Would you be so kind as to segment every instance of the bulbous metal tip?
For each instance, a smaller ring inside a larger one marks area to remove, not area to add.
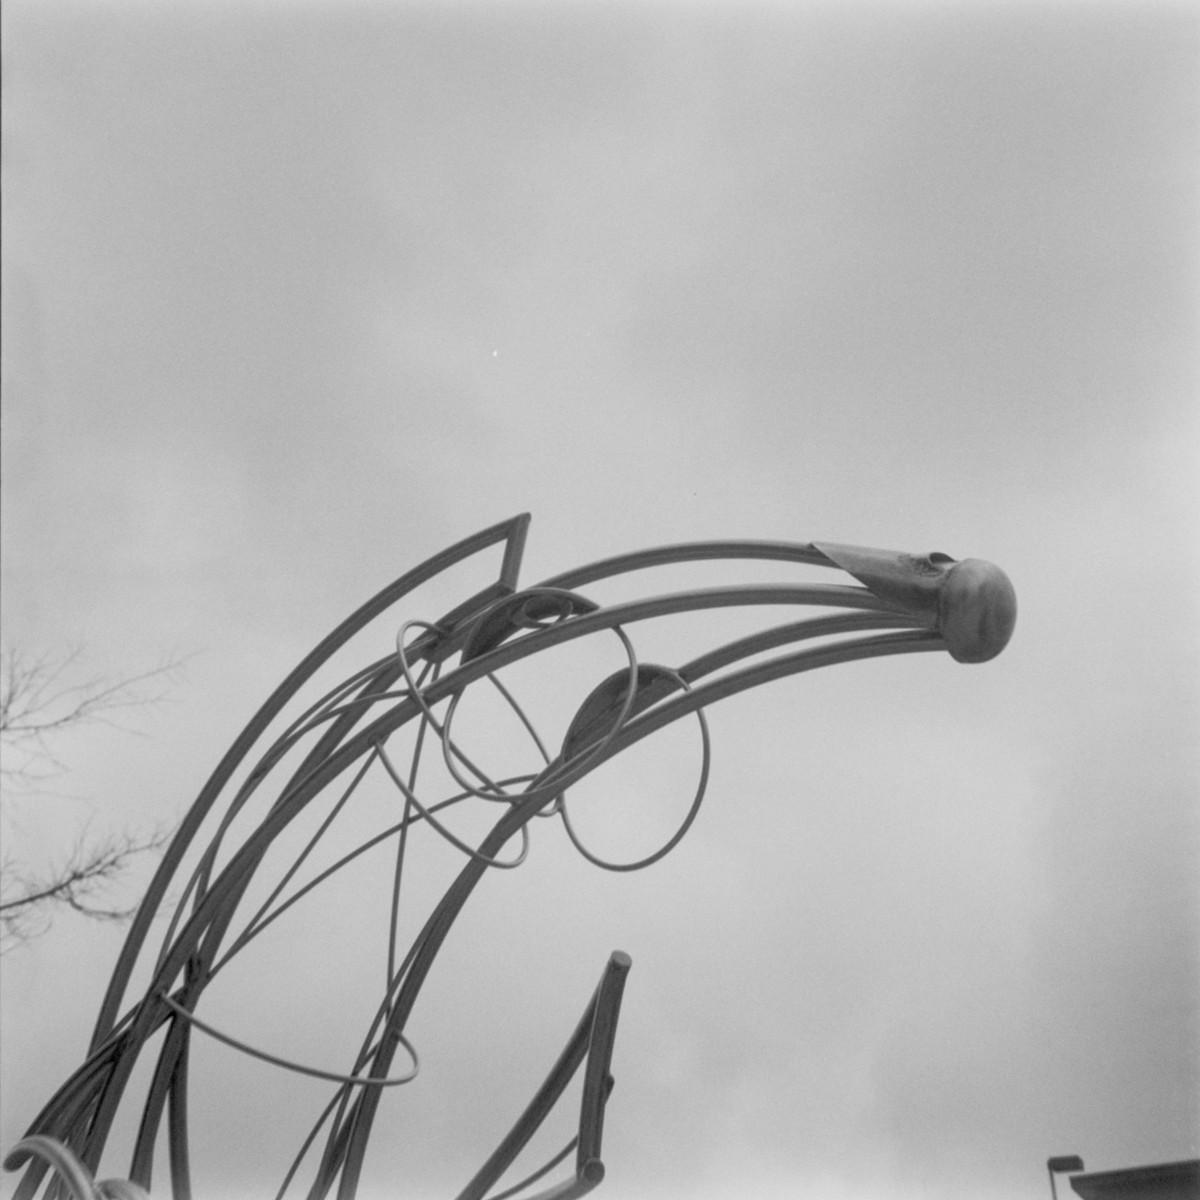
[[[1015,591],[1006,574],[992,563],[977,559],[966,559],[950,567],[939,594],[939,630],[952,657],[959,662],[970,663],[985,662],[999,654],[1009,642],[1015,625],[1017,605]]]

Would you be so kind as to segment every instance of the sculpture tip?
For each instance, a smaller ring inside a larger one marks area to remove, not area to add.
[[[998,655],[1010,640],[1016,621],[1016,596],[1012,583],[1001,569],[983,559],[965,559],[951,566],[939,597],[939,630],[953,658],[959,662],[974,663],[987,661]]]

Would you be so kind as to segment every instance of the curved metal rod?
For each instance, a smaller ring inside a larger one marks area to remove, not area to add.
[[[95,1182],[91,1172],[68,1147],[53,1137],[35,1134],[26,1137],[18,1142],[4,1159],[4,1167],[9,1170],[18,1169],[32,1159],[38,1160],[44,1171],[47,1166],[54,1170],[76,1200],[104,1200]]]
[[[95,1182],[91,1173],[79,1160],[70,1148],[56,1138],[36,1134],[27,1136],[17,1143],[5,1158],[3,1164],[6,1170],[15,1170],[33,1160],[44,1170],[51,1167],[58,1175],[60,1181],[77,1200],[149,1200],[148,1192],[132,1182],[116,1178]]]
[[[896,654],[917,653],[943,650],[942,638],[933,633],[913,631],[861,639],[830,646],[809,649],[742,669],[692,689],[627,723],[600,756],[600,761],[605,761],[664,726],[717,701],[768,682],[822,667]],[[544,773],[552,783],[558,771],[568,772],[569,764],[551,763]]]
[[[157,996],[166,1006],[193,1026],[215,1039],[247,1055],[297,1073],[346,1085],[378,1087],[390,1087],[403,1085],[412,1082],[419,1075],[419,1058],[415,1049],[402,1034],[399,1039],[412,1058],[412,1068],[404,1075],[384,1078],[342,1074],[308,1066],[256,1048],[219,1030],[197,1017],[195,1013],[177,1002],[163,992]]]
[[[350,687],[374,681],[389,660],[373,665],[368,672],[358,672],[322,697],[286,729],[266,750],[232,798],[199,862],[195,866],[179,900],[163,940],[156,967],[160,966],[167,947],[171,944],[190,899],[204,894],[208,889],[214,864],[227,831],[274,765],[307,733],[327,722],[334,723],[295,771],[293,781],[311,768],[315,756],[318,761],[344,737],[345,730],[360,718],[360,714],[347,721],[353,709],[336,707],[318,718],[311,715],[335,697],[339,697]],[[359,696],[358,704],[365,703],[366,697]],[[379,698],[387,698],[389,693],[383,692]]]
[[[538,1168],[523,1179],[489,1198],[489,1200],[508,1200],[545,1176],[576,1150],[578,1143],[578,1135],[574,1135],[563,1148]],[[526,1200],[536,1200],[535,1196]]]
[[[238,953],[271,923],[333,875],[364,853],[386,841],[403,830],[425,819],[421,814],[403,819],[375,834],[342,856],[311,879],[252,927],[248,926],[222,957],[211,966],[209,975],[210,981],[234,955]],[[469,793],[459,793],[427,806],[428,812],[434,812],[472,798]],[[537,775],[527,774],[502,780],[502,784],[530,783]]]
[[[292,1181],[317,1138],[323,1125],[335,1111],[348,1093],[349,1089],[340,1087],[323,1108],[316,1121],[303,1141],[292,1161],[273,1200],[283,1200]]]
[[[786,561],[828,567],[837,566],[812,543],[740,539],[736,540],[715,540],[669,545],[621,554],[568,570],[545,580],[538,586],[574,589],[585,584],[638,570],[662,566],[717,559],[748,559]]]
[[[191,1194],[188,1166],[186,1107],[187,1062],[190,1046],[190,1026],[175,1020],[161,1049],[144,1105],[131,1167],[131,1175],[148,1185],[153,1164],[155,1144],[164,1106],[169,1104],[170,1116],[169,1120],[173,1189],[177,1200],[188,1200]],[[188,962],[186,981],[179,994],[194,1007],[215,972],[209,960],[202,962],[194,959]],[[367,757],[322,827],[327,827],[360,782],[372,760]],[[311,850],[314,843],[312,838],[279,886],[283,886]],[[232,919],[237,899],[225,909],[226,921]],[[166,982],[158,993],[169,1004]],[[251,926],[262,914],[261,908],[251,921]],[[240,1043],[232,1042],[242,1048],[254,1052]],[[227,957],[238,948],[236,944]]]
[[[367,756],[342,794],[303,849],[250,919],[226,954],[225,959],[231,957],[269,921],[264,920],[275,902],[315,847],[317,843],[344,808],[350,797],[362,781],[373,762],[373,757]],[[209,975],[215,973],[215,964]]]

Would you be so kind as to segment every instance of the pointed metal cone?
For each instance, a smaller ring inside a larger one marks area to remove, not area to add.
[[[903,610],[926,619],[932,626],[937,621],[939,609],[939,595],[946,576],[946,568],[956,561],[943,554],[923,556],[900,552],[824,542],[813,542],[814,546],[839,567],[863,584],[881,599],[894,603]]]

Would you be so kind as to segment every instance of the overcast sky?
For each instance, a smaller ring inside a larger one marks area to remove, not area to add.
[[[1200,14],[1191,3],[709,4],[102,3],[14,0],[4,8],[4,639],[33,653],[84,646],[87,670],[112,676],[186,658],[166,703],[64,741],[60,799],[5,801],[5,851],[38,866],[56,859],[77,833],[174,823],[261,698],[341,617],[410,566],[464,535],[525,510],[533,513],[524,582],[624,549],[707,537],[822,539],[994,560],[1012,576],[1022,607],[1012,646],[984,667],[931,654],[849,666],[774,684],[713,708],[713,783],[697,824],[671,858],[633,877],[600,873],[567,851],[557,825],[539,823],[529,864],[482,886],[436,980],[418,1040],[425,1073],[383,1112],[365,1195],[453,1196],[516,1116],[569,1034],[611,949],[632,954],[605,1136],[610,1200],[760,1196],[1010,1198],[1044,1195],[1046,1156],[1076,1152],[1098,1170],[1200,1155],[1200,932],[1198,772],[1197,138]],[[346,1014],[375,993],[340,951],[387,911],[362,888],[293,925],[213,1008],[232,1032],[336,1070],[361,1030]],[[47,937],[3,959],[3,1147],[82,1058],[120,932],[60,917]],[[193,1121],[201,1199],[270,1194],[323,1094],[207,1042],[197,1049]],[[590,809],[597,837],[640,836],[645,812],[676,818],[694,783],[695,730],[682,726],[631,800]],[[386,654],[394,624],[363,655]]]

